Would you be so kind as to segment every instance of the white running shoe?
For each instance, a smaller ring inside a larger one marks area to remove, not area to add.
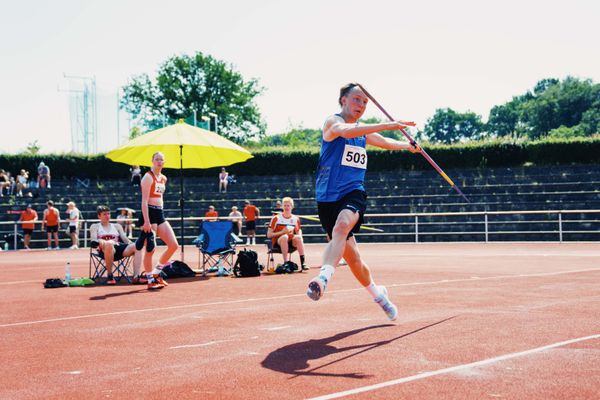
[[[314,278],[309,282],[307,291],[306,293],[309,298],[315,301],[319,300],[323,295],[327,285],[327,280],[319,274],[318,276]]]
[[[74,245],[70,246],[70,249],[78,249],[78,246],[77,245]]]
[[[381,293],[374,301],[379,304],[379,305],[383,310],[386,314],[389,320],[393,321],[397,318],[398,310],[396,306],[389,300],[387,290],[385,286],[378,286]]]

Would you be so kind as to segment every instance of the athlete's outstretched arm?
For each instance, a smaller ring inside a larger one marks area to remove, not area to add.
[[[367,144],[389,150],[407,150],[413,153],[417,153],[421,151],[420,145],[413,146],[409,143],[400,141],[393,139],[385,137],[377,133],[366,136],[366,140]]]
[[[350,138],[354,138],[386,130],[398,130],[405,127],[414,126],[413,122],[398,121],[375,124],[346,123],[340,116],[335,115],[328,118],[324,124],[323,137],[325,141],[331,141],[338,137]]]

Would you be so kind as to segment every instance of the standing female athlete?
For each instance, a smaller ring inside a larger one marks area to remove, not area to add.
[[[146,253],[144,257],[144,267],[148,281],[148,289],[159,289],[169,284],[161,278],[160,273],[165,266],[169,264],[169,260],[179,246],[174,232],[169,222],[165,220],[163,209],[163,195],[166,189],[167,178],[161,173],[164,163],[164,156],[161,152],[157,152],[152,157],[152,169],[146,173],[141,181],[141,190],[142,194],[141,207],[141,213],[139,223],[141,227],[142,231],[136,242],[136,249],[141,250],[146,244]],[[153,270],[152,266],[152,260],[155,249],[155,241],[154,232],[164,241],[168,248],[161,256],[158,263]]]
[[[397,307],[389,300],[386,287],[375,285],[369,267],[362,259],[353,232],[359,231],[366,210],[367,198],[364,186],[364,181],[367,164],[367,154],[365,148],[367,144],[389,150],[407,150],[414,153],[421,151],[420,147],[381,136],[378,132],[386,130],[396,130],[409,126],[414,126],[414,122],[405,122],[401,121],[377,124],[358,124],[366,108],[368,99],[357,84],[351,83],[341,88],[338,101],[341,108],[340,113],[328,117],[324,124],[316,185],[316,196],[320,221],[327,234],[331,239],[324,252],[322,265],[319,275],[309,282],[307,294],[312,300],[320,300],[342,256],[346,260],[354,276],[367,290],[391,320],[397,318]]]

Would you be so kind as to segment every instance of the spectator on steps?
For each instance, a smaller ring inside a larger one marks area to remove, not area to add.
[[[250,200],[245,200],[245,206],[243,212],[246,223],[247,245],[256,245],[256,240],[255,238],[256,234],[256,219],[260,216],[260,212],[259,208],[252,204]]]
[[[31,236],[35,227],[35,224],[31,222],[38,220],[38,216],[37,212],[33,209],[31,204],[28,204],[26,210],[22,212],[19,221],[23,222],[22,227],[23,232],[24,236],[24,249],[30,249],[30,244]]]
[[[9,174],[8,176],[4,169],[0,169],[0,197],[4,196],[5,189],[8,191],[10,187],[10,183]]]
[[[38,174],[37,180],[38,188],[44,189],[46,188],[50,189],[51,187],[51,180],[50,169],[42,160],[39,165],[37,170]]]
[[[229,214],[229,216],[231,219],[233,230],[232,232],[237,236],[239,237],[241,233],[242,223],[242,213],[239,211],[237,206],[232,206],[231,211]]]
[[[28,181],[29,175],[27,171],[23,169],[22,168],[16,180],[16,196],[19,197],[23,197],[23,190],[28,188]]]
[[[137,187],[139,187],[141,182],[141,177],[142,177],[141,173],[141,169],[138,165],[134,165],[130,168],[131,176],[131,182],[132,186]]]
[[[219,175],[219,192],[227,193],[227,188],[229,181],[228,176],[229,178],[229,174],[223,166]]]
[[[217,221],[218,217],[218,213],[213,205],[210,205],[207,212],[205,214],[205,221],[210,222],[212,222]]]
[[[79,224],[80,212],[76,206],[74,202],[71,201],[67,203],[67,213],[69,225],[67,229],[68,229],[68,233],[72,241],[72,246],[71,244],[70,249],[78,249],[78,243],[79,241],[78,237],[79,233]]]
[[[133,224],[132,220],[133,214],[133,210],[126,208],[119,209],[120,213],[117,217],[117,223],[121,225],[127,236],[131,239],[133,236]]]
[[[47,208],[48,209],[44,210],[42,222],[42,231],[45,225],[47,235],[48,245],[47,249],[50,250],[52,249],[51,242],[53,236],[54,238],[55,245],[54,249],[59,249],[58,232],[60,222],[60,218],[59,211],[54,207],[54,203],[51,199],[47,203]]]

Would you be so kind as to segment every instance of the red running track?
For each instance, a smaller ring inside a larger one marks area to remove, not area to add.
[[[378,284],[385,284],[401,312],[397,321],[390,323],[365,290],[359,287],[346,266],[337,270],[323,300],[313,303],[304,294],[308,280],[317,272],[241,279],[215,277],[173,280],[170,286],[158,292],[147,292],[144,286],[119,285],[110,287],[43,289],[44,278],[63,275],[65,261],[71,261],[75,276],[87,275],[87,250],[0,252],[0,349],[2,353],[0,399],[162,399],[290,399],[313,398],[389,399],[600,399],[600,245],[596,244],[362,244],[361,248]],[[308,264],[318,265],[322,245],[308,246]],[[191,248],[186,253],[195,268],[196,256]]]

